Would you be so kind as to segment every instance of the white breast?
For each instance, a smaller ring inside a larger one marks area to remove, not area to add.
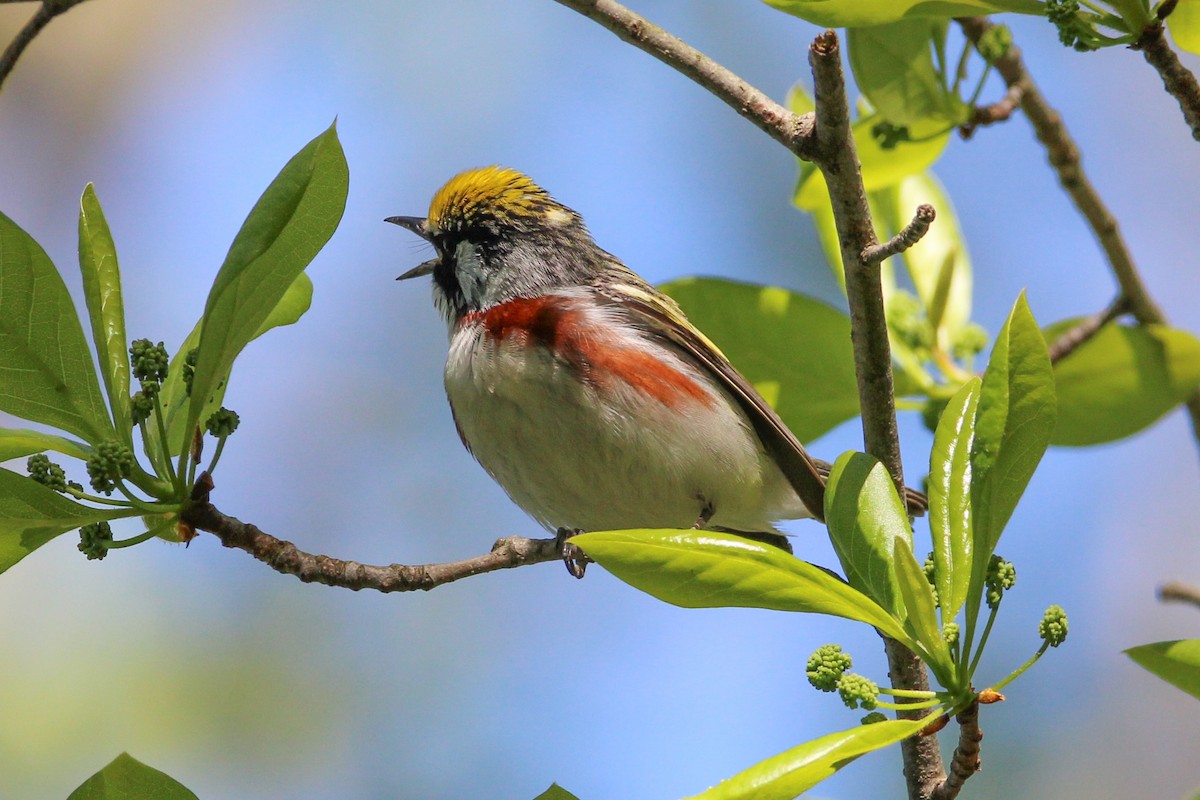
[[[499,336],[481,320],[463,322],[453,333],[445,373],[446,390],[462,437],[479,462],[523,509],[545,526],[603,530],[643,527],[691,528],[708,503],[714,511],[710,524],[745,531],[769,531],[773,520],[806,516],[805,510],[773,462],[766,455],[743,415],[705,373],[684,364],[681,357],[662,347],[648,347],[642,339],[604,337],[600,333],[614,328],[602,309],[588,307],[572,324],[586,326],[586,346],[633,348],[687,374],[703,390],[702,397],[681,397],[669,404],[636,381],[623,380],[618,372],[581,369],[579,361],[563,357],[517,329]]]

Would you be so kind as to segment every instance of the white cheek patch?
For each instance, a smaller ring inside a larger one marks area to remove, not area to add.
[[[486,279],[485,268],[477,247],[468,241],[460,241],[455,249],[454,258],[455,270],[464,299],[469,306],[479,306],[483,304],[486,287]]]

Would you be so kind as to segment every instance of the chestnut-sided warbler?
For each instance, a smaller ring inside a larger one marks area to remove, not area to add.
[[[707,527],[749,536],[791,549],[772,524],[780,519],[823,518],[824,484],[830,465],[812,457],[754,388],[671,300],[594,243],[579,214],[558,202],[521,172],[495,166],[467,171],[453,178],[433,196],[427,217],[387,218],[432,243],[437,255],[400,276],[401,280],[432,274],[434,302],[448,323],[450,340],[444,383],[460,438],[470,452],[521,508],[561,537],[580,530]],[[909,508],[919,514],[925,498],[909,492]],[[574,575],[581,566],[567,559]]]

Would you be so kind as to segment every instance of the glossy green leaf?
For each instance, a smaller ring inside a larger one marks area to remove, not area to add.
[[[197,796],[171,777],[136,760],[126,753],[123,753],[87,780],[69,796],[67,800],[197,800]]]
[[[937,217],[923,238],[905,252],[903,257],[914,286],[931,322],[935,324],[940,345],[948,350],[952,344],[954,335],[970,321],[973,289],[973,271],[968,251],[954,208],[940,183],[930,172],[910,175],[890,190],[893,200],[888,206],[892,216],[887,222],[891,233],[897,232],[910,222],[919,204],[931,204],[936,212]]]
[[[633,530],[581,533],[572,539],[586,554],[623,581],[663,601],[686,608],[745,607],[827,614],[865,622],[911,646],[915,643],[896,620],[870,598],[820,568],[796,558],[774,547],[728,534],[693,530]]]
[[[86,444],[63,437],[25,429],[0,429],[0,462],[48,451],[54,451],[85,461],[91,455],[91,448]]]
[[[535,800],[579,800],[576,796],[554,783],[547,790],[538,796]]]
[[[885,24],[908,18],[921,17],[935,17],[946,18],[983,15],[1004,11],[1037,15],[1044,14],[1044,6],[1034,0],[764,0],[768,5],[823,27],[855,27]]]
[[[1200,386],[1200,340],[1187,332],[1158,325],[1132,326],[1110,324],[1057,363],[1054,372],[1059,404],[1058,422],[1051,440],[1054,445],[1083,446],[1122,439],[1148,427],[1185,400]],[[1066,320],[1049,327],[1045,333],[1046,340],[1051,343],[1080,320]]]
[[[877,113],[859,119],[853,124],[852,129],[861,166],[864,186],[870,192],[892,186],[906,177],[926,170],[939,158],[949,140],[950,132],[921,141],[900,142],[890,149],[885,149],[871,134],[872,128],[883,120]],[[819,170],[802,168],[800,181],[793,199],[795,205],[804,210],[813,210],[826,201],[827,193],[825,179]]]
[[[5,469],[0,469],[0,573],[7,570],[31,552],[62,533],[92,522],[133,516],[136,512],[128,508],[114,507],[99,509],[81,505],[26,477]]]
[[[1167,17],[1166,24],[1172,38],[1178,47],[1194,54],[1200,54],[1200,0],[1179,0],[1173,12]]]
[[[971,455],[972,485],[973,545],[971,591],[968,601],[968,619],[974,621],[978,611],[987,565],[1002,532],[1043,455],[1055,426],[1056,406],[1054,378],[1042,335],[1022,293],[995,342],[982,383]]]
[[[850,28],[846,35],[848,55],[857,86],[880,115],[892,123],[909,127],[911,136],[919,138],[966,122],[967,108],[959,97],[947,89],[934,63],[933,48],[935,44],[944,45],[948,24],[945,18],[910,18],[883,25]]]
[[[1123,651],[1138,664],[1148,671],[1194,697],[1200,700],[1200,639],[1166,641],[1134,647]]]
[[[41,247],[9,218],[0,213],[0,410],[21,418],[57,427],[92,443],[112,438],[113,430],[76,309],[57,270]]]
[[[930,459],[930,469],[928,481],[929,519],[932,536],[936,586],[944,620],[955,620],[967,596],[971,578],[973,534],[971,510],[971,469],[970,456],[974,436],[976,415],[982,382],[976,377],[968,381],[949,402],[943,411],[935,433]]]
[[[705,332],[776,411],[801,441],[810,442],[840,423],[857,415],[859,408],[848,317],[824,303],[787,290],[717,279],[685,278],[659,287],[679,303],[692,323]]]
[[[96,348],[112,414],[121,439],[128,444],[132,444],[132,423],[130,415],[130,369],[119,267],[114,242],[94,187],[88,183],[81,198],[78,230],[79,240],[79,258],[85,299],[90,319],[93,339]]]
[[[897,582],[905,607],[905,626],[922,645],[923,649],[917,651],[944,686],[953,686],[954,667],[948,647],[942,635],[936,603],[931,586],[912,549],[911,540],[904,537],[895,537],[893,561]]]
[[[259,199],[235,239],[210,291],[202,322],[193,390],[183,431],[188,431],[200,419],[212,396],[226,380],[237,354],[253,339],[308,264],[331,237],[344,212],[348,183],[348,169],[333,125],[293,157]]]
[[[687,800],[791,800],[820,783],[862,755],[899,742],[917,733],[932,720],[926,719],[914,720],[888,720],[826,735],[800,745],[764,761]]]
[[[897,495],[890,474],[877,460],[868,454],[850,451],[842,454],[835,462],[828,479],[825,501],[825,515],[831,540],[849,584],[862,592],[900,620],[905,617],[905,606],[898,588],[893,559],[894,542],[897,537],[911,541],[906,510]]]

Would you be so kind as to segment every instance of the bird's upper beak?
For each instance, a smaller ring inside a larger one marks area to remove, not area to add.
[[[427,241],[432,241],[426,226],[426,218],[405,216],[393,216],[385,219],[385,221],[402,227],[418,235]],[[396,280],[404,280],[419,277],[430,274],[438,264],[439,258],[434,258],[419,265],[399,276]]]

